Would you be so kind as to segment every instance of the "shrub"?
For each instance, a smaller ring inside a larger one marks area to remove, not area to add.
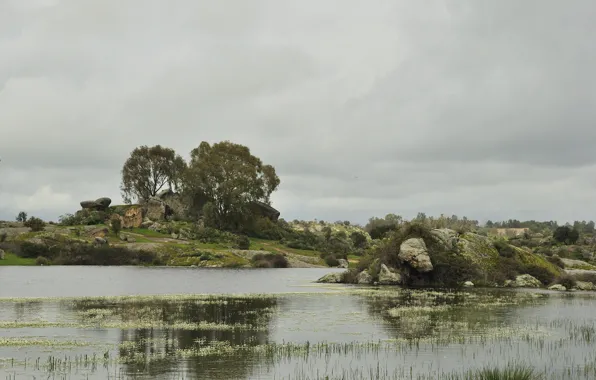
[[[568,275],[562,275],[555,280],[556,283],[564,286],[568,289],[570,289],[576,286],[576,279]]]
[[[464,257],[453,253],[437,253],[432,256],[434,269],[429,275],[429,279],[431,280],[433,285],[452,287],[460,287],[465,281],[478,279],[478,270],[472,262]]]
[[[39,256],[38,258],[37,256],[36,262],[35,260],[36,265],[41,266],[47,266],[51,264],[50,260],[47,258],[43,256]]]
[[[538,265],[529,264],[522,267],[521,270],[524,273],[526,273],[536,278],[545,285],[552,283],[555,279],[556,276],[550,271],[546,268]]]
[[[498,240],[493,243],[493,245],[498,252],[500,256],[508,258],[514,257],[516,252],[514,248],[506,242],[502,240]]]
[[[564,268],[564,264],[560,257],[558,255],[554,255],[552,256],[547,256],[546,259],[553,264],[561,268]]]
[[[81,218],[76,216],[72,214],[64,214],[59,217],[59,223],[60,225],[69,226],[73,226],[83,224]]]
[[[350,238],[355,248],[365,248],[367,245],[367,239],[365,235],[361,232],[357,231],[355,231],[351,233]]]
[[[250,248],[250,244],[251,244],[250,240],[247,236],[243,235],[239,235],[237,239],[236,246],[239,249],[243,250],[247,250]]]
[[[111,228],[114,234],[119,234],[122,228],[122,222],[119,216],[113,216],[110,222]]]
[[[0,243],[2,243],[6,241],[8,235],[6,231],[2,231],[1,233],[0,231]]]
[[[330,267],[335,267],[339,266],[339,262],[337,258],[335,256],[331,255],[327,255],[324,260],[325,260],[325,263]]]
[[[45,227],[45,222],[39,218],[33,217],[31,217],[24,223],[25,227],[30,227],[30,231],[35,232],[43,231]]]
[[[289,264],[285,256],[281,254],[275,253],[269,253],[267,254],[258,254],[254,256],[251,260],[253,267],[262,268],[288,268]]]

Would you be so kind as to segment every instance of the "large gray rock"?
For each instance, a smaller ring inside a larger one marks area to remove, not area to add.
[[[447,249],[453,249],[457,247],[458,237],[458,233],[453,230],[445,228],[435,229],[431,230],[431,234]]]
[[[5,251],[1,249],[0,250],[0,260],[4,260],[5,258]]]
[[[107,239],[98,236],[94,238],[94,244],[98,246],[105,245],[109,244],[108,243]]]
[[[427,248],[424,242],[421,238],[412,238],[403,242],[400,247],[400,252],[398,256],[400,260],[421,273],[429,272],[433,270],[433,266],[430,259]]]
[[[596,290],[596,287],[593,283],[584,281],[576,281],[576,283],[575,288],[579,290],[591,291]]]
[[[339,263],[338,267],[340,268],[347,269],[349,266],[349,264],[347,260],[343,259],[339,259],[338,262]]]
[[[516,277],[515,281],[508,280],[505,282],[505,286],[508,287],[535,288],[538,288],[542,286],[541,282],[532,276],[528,274],[524,274]]]
[[[380,285],[398,285],[402,283],[402,278],[400,274],[398,273],[393,272],[384,264],[382,264],[380,269],[379,276],[379,281],[378,281]]]
[[[465,281],[463,285],[463,287],[473,287],[475,286],[473,282],[469,281]]]
[[[367,284],[372,284],[373,282],[373,278],[366,269],[365,271],[360,272],[357,277],[357,283],[360,284],[364,285]]]
[[[98,207],[98,204],[93,200],[88,200],[84,201],[81,201],[80,204],[83,209],[94,209]]]
[[[324,276],[317,280],[318,283],[341,283],[342,281],[342,277],[343,273],[339,272],[335,273],[330,273]]]
[[[547,288],[550,290],[562,291],[566,291],[567,290],[566,287],[560,284],[554,284]]]
[[[103,209],[107,209],[110,205],[112,201],[111,200],[110,198],[106,197],[101,197],[103,198],[98,198],[95,202],[99,207]]]

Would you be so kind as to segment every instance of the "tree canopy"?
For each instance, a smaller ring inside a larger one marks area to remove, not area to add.
[[[191,151],[191,160],[183,183],[185,192],[193,198],[200,197],[207,199],[208,203],[203,206],[205,221],[214,227],[228,229],[233,229],[246,222],[246,218],[250,216],[249,206],[252,201],[260,201],[270,205],[270,194],[278,188],[280,181],[272,165],[264,165],[258,157],[252,155],[248,147],[228,141],[224,141],[212,145],[203,141],[199,146]]]
[[[131,152],[130,156],[126,161],[122,169],[122,180],[121,189],[124,201],[130,204],[135,197],[138,201],[146,201],[152,196],[154,196],[167,185],[173,190],[179,187],[186,164],[182,157],[176,154],[173,149],[162,147],[160,144],[152,147],[144,146],[138,147]]]

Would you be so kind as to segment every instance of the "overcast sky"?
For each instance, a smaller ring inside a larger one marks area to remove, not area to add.
[[[0,0],[0,219],[13,220],[19,210],[51,220],[80,208],[79,201],[107,196],[120,203],[120,170],[131,150],[138,146],[160,144],[173,148],[186,158],[200,142],[229,140],[249,146],[252,152],[276,168],[282,184],[271,199],[284,218],[365,221],[370,217],[394,213],[413,218],[420,210],[428,215],[455,214],[481,220],[524,219],[557,220],[596,219],[596,22],[596,2],[589,0],[489,0],[418,1],[360,0],[176,0]]]

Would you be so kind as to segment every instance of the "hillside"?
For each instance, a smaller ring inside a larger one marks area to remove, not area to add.
[[[138,228],[124,229],[117,234],[111,231],[107,225],[73,226],[47,225],[43,231],[31,232],[20,223],[5,223],[0,228],[5,235],[0,245],[0,249],[4,250],[7,260],[0,260],[0,265],[32,265],[38,257],[46,257],[49,261],[42,259],[38,263],[50,264],[53,258],[59,256],[57,251],[73,249],[79,250],[95,248],[103,251],[104,256],[108,255],[108,249],[128,255],[131,251],[137,253],[129,264],[211,267],[251,267],[259,264],[252,259],[258,255],[282,255],[287,261],[288,267],[327,267],[321,256],[321,252],[314,250],[305,250],[287,247],[278,241],[253,238],[249,239],[250,245],[244,249],[238,249],[236,236],[219,231],[209,231],[210,236],[196,236],[197,232],[191,223],[177,222],[156,224],[150,228]]]

